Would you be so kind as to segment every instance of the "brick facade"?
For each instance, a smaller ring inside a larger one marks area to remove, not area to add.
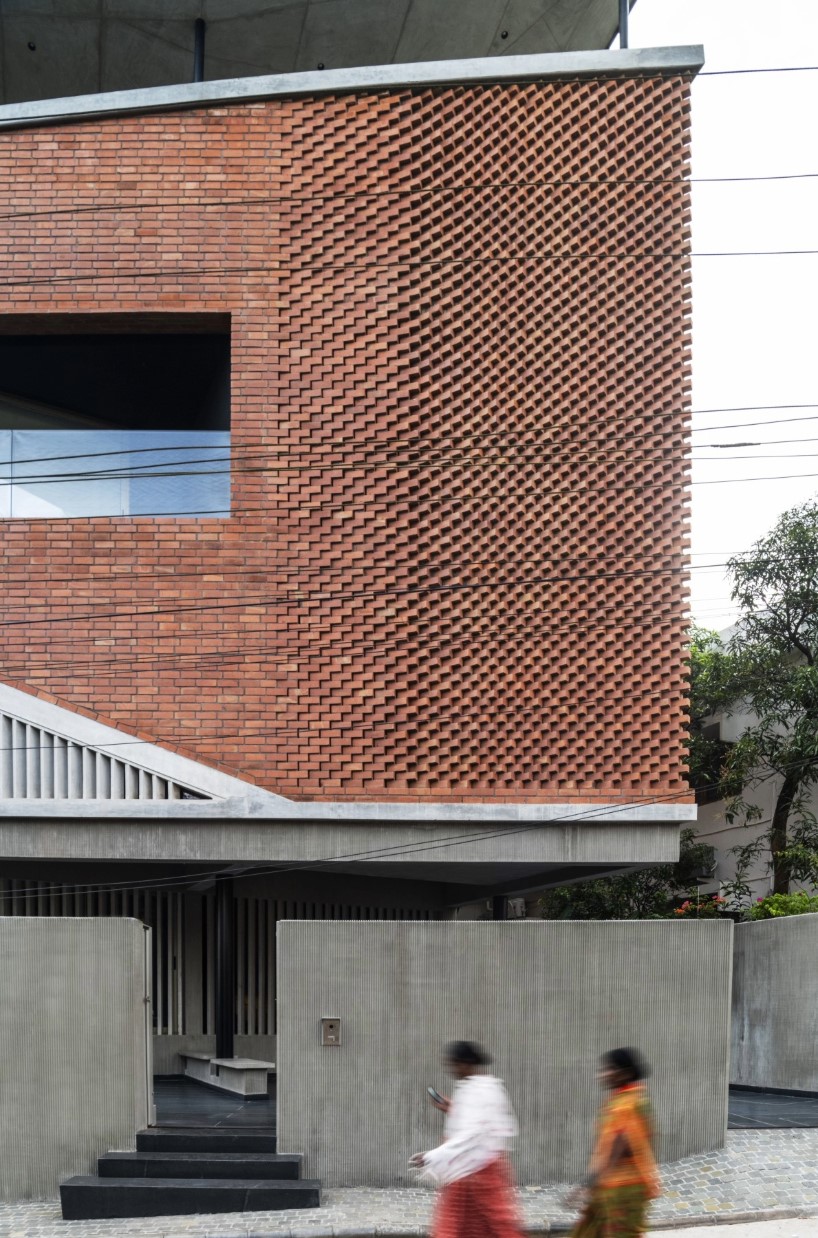
[[[681,78],[648,77],[326,96],[95,120],[0,134],[2,315],[209,311],[232,315],[233,518],[225,520],[124,518],[1,523],[4,637],[0,677],[296,798],[568,801],[689,796],[682,778],[685,503],[689,319],[688,208],[688,83]]]

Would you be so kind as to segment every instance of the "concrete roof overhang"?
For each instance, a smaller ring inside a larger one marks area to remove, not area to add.
[[[359,66],[608,48],[618,30],[619,0],[177,0],[4,0],[0,4],[0,102],[6,103],[184,83],[192,80],[197,21],[204,22],[204,81]]]
[[[505,803],[294,801],[48,701],[0,683],[0,861],[53,861],[201,865],[306,866],[320,870],[425,880],[482,889],[499,882],[507,888],[534,888],[570,871],[579,874],[676,860],[681,826],[697,816],[694,804],[645,799],[629,803]]]

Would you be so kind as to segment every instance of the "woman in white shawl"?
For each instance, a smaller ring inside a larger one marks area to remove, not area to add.
[[[469,1042],[461,1041],[447,1045],[446,1056],[449,1071],[457,1081],[451,1098],[432,1102],[446,1114],[444,1141],[438,1148],[412,1156],[410,1163],[441,1184],[432,1229],[432,1238],[521,1238],[522,1232],[515,1191],[507,1156],[508,1143],[518,1134],[517,1122],[502,1081],[481,1070],[490,1060],[479,1047]]]

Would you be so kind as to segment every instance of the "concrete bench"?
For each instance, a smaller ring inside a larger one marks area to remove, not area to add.
[[[246,1058],[234,1058],[228,1059],[216,1058],[204,1053],[183,1051],[179,1054],[183,1059],[185,1076],[246,1098],[267,1097],[268,1075],[276,1070],[275,1063]]]

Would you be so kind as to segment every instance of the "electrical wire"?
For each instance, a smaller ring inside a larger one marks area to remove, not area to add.
[[[194,754],[186,759],[201,760],[185,741],[204,743],[222,742],[235,739],[256,741],[294,735],[315,736],[315,729],[308,722],[274,727],[266,727],[262,730],[203,734],[198,731],[190,736],[157,736],[150,740],[130,739],[92,743],[88,746],[107,754],[110,749],[121,747],[157,746],[167,751],[183,749]],[[472,724],[471,729],[491,730],[493,721],[499,717],[508,717],[515,721],[525,721],[529,735],[531,717],[547,717],[547,706],[540,703],[502,707],[491,703],[462,713],[448,714],[435,714],[435,723],[457,723],[466,720]],[[359,722],[350,725],[339,722],[333,731],[341,730],[349,736],[380,730],[386,731],[411,725],[420,733],[428,727],[410,708],[408,717],[393,709],[388,719]],[[640,705],[649,700],[666,700],[675,693],[672,686],[648,692],[640,692],[633,697]],[[41,751],[39,743],[29,744],[14,744],[0,747],[0,752]],[[597,705],[600,694],[589,693],[583,696],[573,696],[572,701],[582,705]],[[759,674],[746,678],[747,685],[769,683],[768,677]],[[76,743],[67,736],[59,736],[69,743]],[[26,725],[24,718],[16,720],[22,725]]]
[[[312,602],[326,603],[447,593],[456,593],[512,587],[530,588],[535,585],[554,585],[593,581],[626,580],[643,580],[665,575],[686,576],[687,568],[673,568],[627,572],[611,572],[579,577],[557,576],[520,577],[492,582],[483,581],[411,586],[389,586],[380,589],[372,588],[348,589],[336,591],[318,590],[308,596],[287,595],[243,598],[228,602],[220,599],[184,606],[154,606],[150,609],[135,609],[118,611],[96,617],[93,612],[77,615],[0,621],[0,628],[23,626],[29,627],[67,623],[72,624],[84,619],[105,618],[117,619],[193,613],[216,610],[222,612],[250,607],[303,605]]]
[[[654,568],[639,566],[620,570],[612,574],[608,571],[548,577],[546,583],[571,583],[579,581],[616,578],[646,579],[670,575],[685,575],[689,572],[707,572],[728,567],[727,562],[696,564],[685,563]],[[480,559],[418,560],[414,566],[414,571],[432,572],[439,575],[462,569],[486,569],[497,566],[496,561],[489,556]],[[6,599],[2,608],[62,607],[76,605],[97,607],[120,604],[120,598],[54,602],[53,597],[39,601],[27,597],[18,601]],[[328,566],[314,569],[290,568],[292,574],[309,576],[339,573],[341,569]],[[250,598],[246,605],[275,604],[278,600],[289,601],[291,593],[286,592],[278,595]],[[192,573],[171,573],[166,578],[172,581],[178,577],[210,578],[221,573],[205,569]],[[530,559],[532,568],[547,563],[579,562],[565,559],[522,555],[523,560]],[[84,583],[97,590],[101,583],[113,583],[114,578],[95,577],[81,582],[71,577],[62,579],[76,585]],[[370,565],[362,564],[342,569],[345,576],[368,575],[373,571]],[[139,578],[156,579],[151,573],[118,578],[124,583],[131,585]],[[619,557],[637,559],[640,563],[657,556],[633,553]],[[266,572],[252,569],[237,574],[275,576],[275,570]],[[197,600],[219,603],[225,600],[223,594],[202,597]],[[321,600],[331,600],[334,596],[319,586],[317,593]],[[687,558],[683,550],[675,553],[661,554],[662,558]],[[291,585],[292,590],[302,599],[304,592],[304,585]],[[532,578],[523,576],[512,580],[512,584],[527,584]],[[503,559],[504,569],[515,566],[513,560],[507,555]],[[600,556],[590,562],[606,563],[606,556]],[[30,588],[31,580],[19,581],[21,587]],[[52,586],[57,582],[48,576],[44,582]],[[242,602],[242,596],[230,596],[231,601]],[[169,601],[167,594],[156,600]]]
[[[511,836],[561,824],[571,824],[591,818],[595,821],[611,814],[618,814],[635,804],[641,807],[655,807],[670,803],[686,803],[680,799],[682,792],[677,791],[664,796],[652,797],[637,797],[627,803],[608,804],[577,813],[568,813],[563,817],[553,818],[546,822],[527,823],[523,825],[497,831],[478,831],[470,835],[460,833],[446,836],[433,842],[399,844],[307,861],[284,862],[266,867],[247,864],[251,876],[283,873],[363,860],[391,859],[433,850],[441,850],[470,841],[481,841]],[[219,875],[235,875],[233,862],[229,867],[211,872],[193,871],[170,878],[159,879],[163,885],[195,883]],[[116,892],[122,889],[154,889],[159,881],[143,881],[130,883],[112,883],[107,886],[89,885],[87,889],[99,892]],[[61,885],[38,892],[43,894],[62,891]],[[700,790],[716,789],[720,784],[714,783]],[[0,895],[4,901],[13,895]]]
[[[490,497],[460,497],[450,493],[445,495],[417,495],[377,499],[368,498],[353,502],[348,499],[304,501],[293,495],[287,504],[281,502],[274,513],[269,506],[258,508],[221,506],[209,509],[190,507],[185,509],[77,516],[67,516],[61,513],[19,515],[12,513],[2,519],[24,522],[82,520],[124,521],[131,526],[140,519],[171,519],[190,520],[211,517],[217,520],[246,520],[252,516],[285,518],[300,513],[339,510],[346,512],[380,509],[394,511],[396,503],[407,504],[414,510],[445,505],[450,508],[490,503]],[[682,476],[675,478],[648,482],[635,477],[632,483],[604,487],[606,494],[644,493],[648,491],[663,490],[668,493],[694,486],[728,485],[818,478],[818,473],[795,473],[733,478],[690,478],[686,467]],[[581,494],[600,494],[599,485],[588,484],[548,490],[524,490],[508,496],[527,503],[534,499],[552,499]],[[172,476],[211,476],[215,474],[188,472],[173,473]],[[251,473],[278,472],[276,468],[263,468],[244,470]]]
[[[203,476],[259,471],[252,461],[273,460],[284,462],[271,467],[272,471],[335,469],[361,470],[365,468],[402,469],[426,467],[461,467],[465,465],[510,465],[518,461],[525,463],[545,463],[567,456],[575,463],[600,457],[620,459],[633,464],[675,459],[696,460],[690,453],[714,448],[725,449],[767,446],[818,441],[815,437],[732,443],[693,443],[679,451],[671,445],[659,443],[642,455],[637,455],[631,445],[648,439],[655,440],[656,432],[643,431],[632,436],[630,447],[589,447],[575,443],[550,440],[527,442],[513,438],[507,443],[449,445],[445,434],[424,455],[411,440],[392,440],[390,445],[344,443],[345,450],[335,451],[332,445],[259,450],[251,447],[230,448],[227,444],[213,445],[209,450],[228,451],[227,455],[134,464],[117,464],[71,471],[14,473],[5,478],[0,475],[0,487],[18,485],[23,482],[39,483],[85,480],[113,480],[196,475]],[[18,469],[24,464],[131,454],[127,447],[116,451],[8,460],[0,462],[0,468]],[[190,448],[135,448],[132,453],[186,451]],[[181,469],[186,465],[206,465],[195,472]],[[693,433],[711,433],[719,427],[704,427]],[[544,449],[551,453],[545,456],[531,455]],[[216,469],[216,464],[230,464],[229,469]],[[726,460],[746,457],[721,456]],[[478,453],[456,455],[457,451]],[[487,431],[484,437],[495,437]]]
[[[248,874],[254,877],[322,867],[335,864],[400,857],[430,850],[440,850],[469,841],[480,841],[515,835],[561,824],[573,824],[591,818],[595,821],[610,814],[619,814],[630,805],[626,803],[604,805],[578,813],[569,813],[562,817],[493,832],[481,831],[472,835],[454,834],[431,843],[415,844],[401,844],[308,861],[284,862],[268,866],[248,864]],[[178,884],[192,884],[219,876],[235,876],[235,862],[228,867],[211,872],[201,870],[149,881],[112,883],[108,885],[90,884],[84,889],[100,893],[115,892],[125,889],[151,889],[161,885]],[[643,807],[656,807],[670,803],[680,803],[680,791],[650,798],[638,796],[629,803]],[[783,771],[800,763],[792,762],[759,778],[757,785],[762,785]],[[699,793],[718,789],[722,783],[717,781],[697,789]],[[62,893],[63,885],[40,891],[39,894]],[[0,900],[5,901],[15,896],[11,893],[0,896]],[[75,892],[82,892],[82,886],[72,886]]]
[[[336,207],[339,203],[398,197],[414,198],[466,194],[505,194],[518,191],[557,188],[586,188],[713,184],[760,183],[818,180],[818,172],[809,172],[721,177],[652,177],[608,178],[600,177],[578,178],[541,178],[534,180],[499,182],[472,182],[416,186],[398,186],[387,189],[344,191],[328,193],[312,192],[308,194],[284,193],[238,198],[168,198],[86,204],[67,207],[0,212],[0,222],[115,212],[136,212],[177,208],[185,210],[248,208],[267,205],[283,206],[319,203],[328,203]]]
[[[607,621],[599,619],[532,627],[532,619],[544,614],[536,610],[526,617],[522,626],[494,626],[488,631],[484,628],[477,634],[470,630],[464,635],[443,634],[433,637],[423,632],[410,632],[398,636],[346,641],[325,631],[326,644],[304,643],[280,647],[269,645],[242,645],[231,649],[221,646],[210,651],[172,652],[149,652],[101,657],[99,649],[84,662],[76,657],[59,660],[65,646],[95,644],[95,637],[61,640],[59,655],[51,648],[40,650],[29,649],[0,663],[3,673],[10,679],[32,680],[41,670],[50,678],[92,672],[95,680],[121,674],[123,669],[198,670],[250,663],[257,665],[280,663],[287,669],[294,662],[309,669],[312,662],[329,664],[356,654],[369,653],[382,658],[403,653],[427,658],[437,651],[446,654],[465,646],[478,647],[484,652],[487,645],[507,644],[512,639],[529,641],[573,633],[634,632],[648,628],[685,628],[692,621],[686,616],[653,614],[652,620],[624,618]],[[615,607],[602,607],[602,616],[612,611]],[[34,662],[35,656],[44,658],[41,662]]]
[[[757,74],[771,74],[801,72],[818,72],[818,66],[785,66],[742,68],[717,70],[701,70],[696,77],[731,76]]]
[[[135,269],[112,269],[85,274],[65,274],[0,280],[0,288],[49,286],[88,283],[121,282],[125,280],[194,278],[200,282],[211,275],[223,279],[228,276],[289,274],[305,272],[319,272],[323,274],[338,271],[419,269],[465,267],[471,268],[495,265],[527,264],[545,262],[610,262],[687,261],[691,259],[716,258],[804,257],[818,255],[818,249],[781,249],[775,250],[676,251],[666,250],[621,253],[562,251],[522,253],[511,256],[495,254],[489,257],[463,257],[405,258],[349,262],[324,260],[319,263],[289,263],[282,261],[271,264],[207,267],[162,267]]]
[[[58,672],[74,675],[91,671],[95,680],[121,675],[123,668],[190,671],[221,669],[250,662],[256,665],[282,664],[287,668],[295,661],[301,666],[309,666],[311,662],[328,663],[357,654],[373,654],[382,658],[401,653],[427,657],[437,650],[446,654],[463,646],[481,646],[505,642],[506,652],[510,640],[546,640],[550,637],[594,633],[615,632],[619,635],[644,629],[689,627],[693,622],[690,616],[652,612],[650,616],[637,620],[629,616],[606,620],[604,616],[617,612],[617,607],[609,605],[597,609],[587,620],[532,626],[532,621],[549,619],[550,612],[542,609],[506,615],[508,619],[522,621],[505,625],[494,622],[489,630],[483,627],[476,635],[472,629],[460,635],[443,632],[436,626],[434,636],[423,630],[410,631],[390,637],[374,637],[356,640],[342,640],[328,621],[323,636],[325,643],[306,642],[296,634],[297,644],[281,646],[243,644],[232,649],[220,645],[211,651],[173,652],[149,652],[101,657],[98,647],[85,662],[75,656],[66,661],[58,658],[67,647],[95,645],[99,638],[93,635],[59,639],[59,656],[55,651],[53,637],[43,636],[46,648],[34,650],[32,641],[17,662],[8,658],[0,667],[9,679],[32,680],[40,671],[51,681]],[[731,605],[726,601],[715,613],[720,614]],[[35,656],[44,658],[42,662],[34,662]]]
[[[321,454],[354,445],[356,451],[374,449],[386,450],[416,448],[418,444],[441,440],[449,442],[500,437],[515,446],[522,440],[519,434],[508,435],[507,429],[499,430],[486,430],[457,434],[447,432],[436,435],[407,435],[385,440],[363,440],[352,438],[338,438],[322,444],[310,444],[310,454]],[[127,447],[110,450],[43,456],[30,456],[0,460],[0,467],[72,459],[90,459],[113,456],[182,451],[205,451],[226,450],[226,444],[177,444],[146,447]],[[683,418],[744,411],[781,411],[810,408],[818,409],[817,403],[811,403],[738,406],[661,412],[646,414],[642,410],[640,417],[648,415],[653,419]],[[740,423],[729,423],[703,427],[692,427],[692,433],[711,433],[718,430],[746,428],[767,425],[776,425],[815,420],[818,416],[817,412],[808,416],[789,418],[773,418]],[[230,444],[231,457],[243,450],[257,451],[257,448],[246,448]],[[594,436],[590,428],[583,436],[586,440]],[[650,437],[646,431],[634,438]]]
[[[553,463],[567,457],[575,465],[592,464],[601,456],[611,461],[636,466],[647,464],[664,464],[681,460],[691,465],[703,462],[725,462],[741,460],[794,459],[812,458],[815,453],[772,453],[763,449],[775,445],[817,442],[816,438],[773,440],[769,443],[704,444],[692,446],[692,452],[713,449],[757,448],[764,451],[764,455],[741,455],[695,456],[686,449],[680,452],[667,448],[657,448],[656,452],[639,455],[622,448],[592,452],[584,448],[566,445],[546,456],[528,454],[542,447],[484,447],[475,455],[450,455],[440,447],[423,460],[415,453],[408,459],[363,459],[347,462],[299,460],[297,450],[272,457],[280,462],[267,466],[247,464],[253,458],[269,460],[269,456],[247,457],[231,462],[231,457],[215,458],[210,461],[176,461],[166,465],[139,465],[56,473],[43,472],[14,474],[4,478],[0,475],[0,490],[69,484],[85,481],[151,480],[190,477],[236,477],[249,474],[270,473],[274,474],[332,472],[360,473],[368,470],[397,473],[414,473],[427,471],[492,470]],[[208,464],[204,469],[181,467],[201,463]],[[231,465],[225,468],[210,467],[222,463]]]

